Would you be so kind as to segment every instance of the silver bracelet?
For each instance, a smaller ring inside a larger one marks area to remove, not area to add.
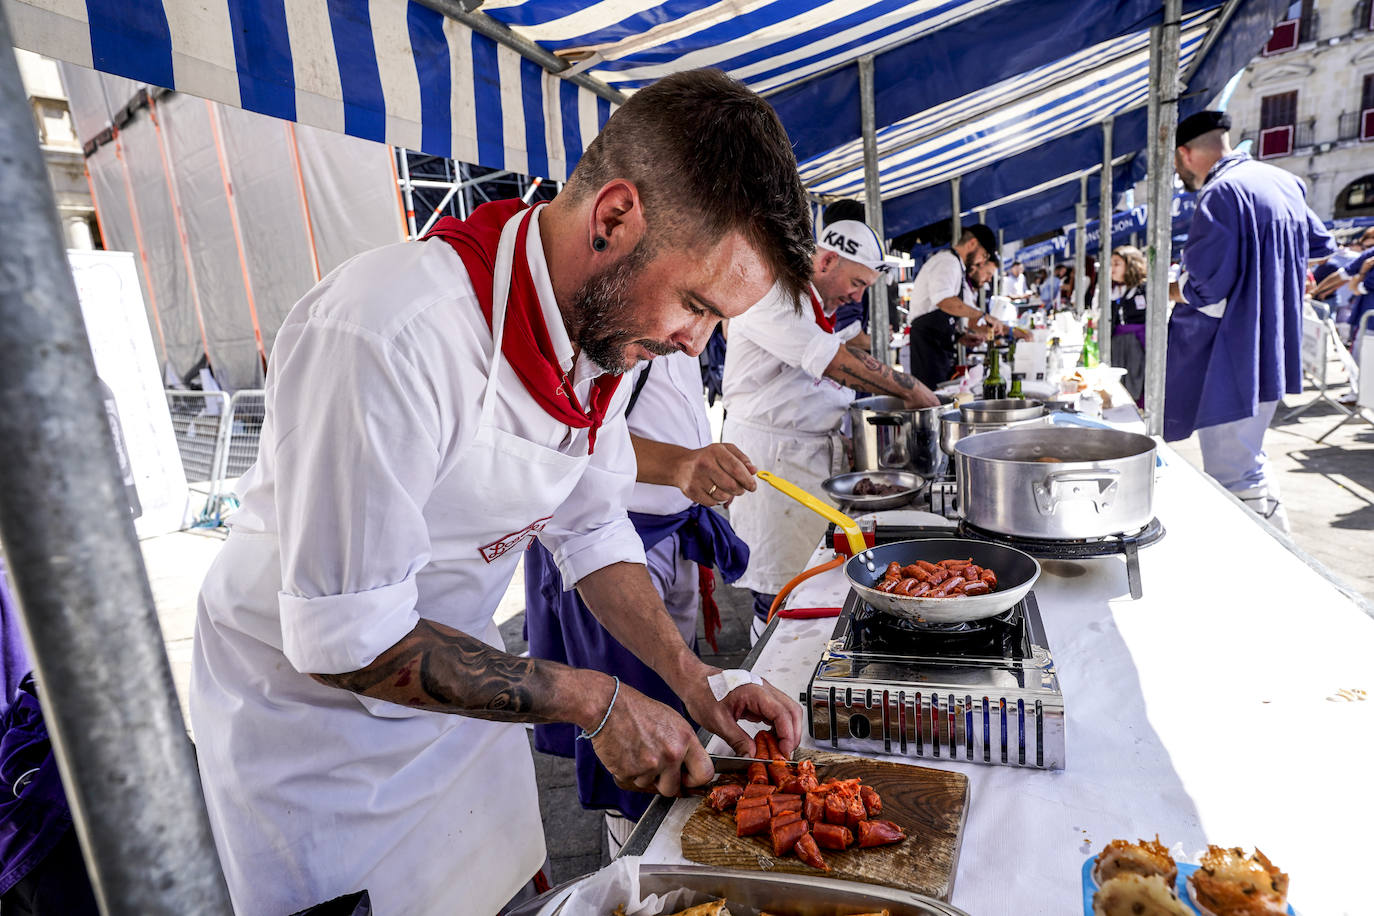
[[[578,736],[578,740],[591,740],[598,736],[604,728],[608,721],[617,699],[620,686],[620,679],[613,675],[614,685],[614,689],[612,698],[600,723],[595,730],[589,733],[584,728]]]

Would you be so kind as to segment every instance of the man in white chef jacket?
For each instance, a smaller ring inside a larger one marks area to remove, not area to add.
[[[859,300],[885,269],[882,245],[872,227],[856,220],[841,220],[823,227],[813,260],[811,286],[799,298],[776,286],[759,304],[729,323],[724,382],[725,421],[723,437],[741,448],[761,469],[770,470],[826,501],[821,482],[849,468],[840,427],[856,390],[899,397],[910,407],[937,406],[938,400],[928,388],[906,374],[879,363],[867,352],[867,335],[857,336],[858,325],[836,333],[832,317],[843,303]],[[767,611],[778,591],[803,568],[827,527],[823,518],[768,486],[735,498],[730,511],[731,524],[751,549],[749,566],[737,584],[754,592],[754,637],[760,636]]]
[[[731,583],[746,570],[748,548],[734,533],[725,517],[714,508],[755,487],[754,466],[734,444],[713,442],[706,410],[699,360],[684,352],[641,363],[634,376],[626,419],[637,462],[637,479],[628,504],[628,516],[644,546],[649,575],[685,644],[696,648],[699,615],[712,650],[722,621],[712,594],[715,568]],[[536,543],[525,554],[526,631],[530,655],[612,674],[649,696],[682,712],[682,704],[660,677],[606,631],[575,590],[567,590],[551,552]],[[534,744],[538,751],[574,758],[578,799],[584,808],[606,810],[610,847],[614,855],[653,799],[648,794],[622,789],[570,724],[535,725]]]
[[[506,655],[492,617],[527,542],[538,536],[605,626],[670,684],[692,716],[747,755],[754,747],[736,720],[754,716],[773,723],[789,748],[799,740],[800,714],[796,704],[763,683],[743,684],[716,699],[707,667],[684,644],[645,572],[643,549],[624,512],[636,469],[622,410],[630,391],[618,375],[650,356],[699,352],[718,320],[740,314],[775,284],[801,292],[812,249],[806,203],[787,137],[770,106],[716,70],[667,77],[637,93],[609,119],[555,202],[528,209],[517,200],[486,204],[465,221],[442,220],[426,241],[397,244],[353,258],[324,279],[287,315],[272,352],[259,461],[244,479],[243,507],[202,589],[189,698],[210,819],[237,913],[278,916],[365,888],[378,915],[495,914],[546,858],[524,722],[572,722],[621,783],[668,794],[711,777],[710,763],[683,717],[602,673]]]

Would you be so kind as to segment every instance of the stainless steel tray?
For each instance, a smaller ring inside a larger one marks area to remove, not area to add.
[[[725,897],[734,916],[753,916],[761,910],[786,913],[790,916],[848,916],[888,909],[893,916],[970,916],[966,912],[942,902],[901,890],[829,878],[747,871],[686,865],[643,865],[640,870],[641,894],[661,894],[682,888],[698,892],[688,906]],[[588,875],[561,886],[511,912],[507,916],[610,916],[606,914],[564,912],[563,903],[577,884],[592,877]]]

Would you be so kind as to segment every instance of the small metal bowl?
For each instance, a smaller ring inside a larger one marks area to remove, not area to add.
[[[829,478],[822,483],[822,487],[831,499],[842,506],[865,511],[876,511],[899,508],[908,505],[926,486],[925,477],[911,471],[889,470],[873,470],[846,473]],[[878,483],[903,487],[902,492],[886,495],[857,496],[853,492],[859,481],[866,478]]]
[[[998,399],[996,400],[974,400],[959,406],[959,410],[963,420],[970,423],[1011,422],[1031,419],[1044,415],[1047,408],[1042,401],[1026,399]]]

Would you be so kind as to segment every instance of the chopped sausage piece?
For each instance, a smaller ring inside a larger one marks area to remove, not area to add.
[[[865,820],[867,812],[864,803],[859,795],[857,794],[848,799],[846,805],[846,816],[844,825],[852,830],[857,829],[859,823]]]
[[[867,848],[901,842],[906,838],[906,834],[901,827],[890,821],[880,820],[860,822],[858,829],[858,847]]]
[[[886,593],[892,593],[900,583],[900,579],[883,579],[873,587],[877,590]]]
[[[741,837],[761,834],[769,829],[771,814],[766,804],[752,807],[741,807],[736,809],[736,816],[737,836]]]
[[[962,576],[957,575],[943,583],[931,595],[931,597],[948,597],[957,593],[960,587],[964,584],[965,580]]]
[[[912,590],[908,597],[921,597],[926,596],[932,591],[933,587],[932,582],[926,581],[919,584],[916,588]]]
[[[792,851],[801,837],[808,835],[808,824],[799,818],[795,821],[773,825],[770,829],[774,856],[781,857],[786,855]]]
[[[724,811],[734,806],[743,795],[744,787],[737,784],[723,784],[713,788],[707,796],[707,803],[718,811]]]
[[[814,826],[824,821],[825,807],[825,798],[822,794],[813,791],[807,793],[804,801],[803,812],[805,819]]]
[[[771,812],[776,815],[784,811],[792,811],[801,812],[803,807],[803,798],[799,795],[784,795],[780,793],[768,797],[768,802]]]
[[[882,812],[882,801],[878,792],[870,786],[860,786],[859,792],[867,814],[869,818],[875,817]]]
[[[769,796],[746,796],[739,799],[736,806],[736,811],[757,806],[770,810],[768,803]]]
[[[777,787],[764,783],[756,783],[752,782],[744,788],[743,798],[749,798],[757,796],[765,796],[773,794],[777,791]]]
[[[898,577],[901,573],[903,567],[898,562],[894,561],[889,563],[885,571],[884,576],[886,578]]]
[[[833,792],[825,799],[825,821],[844,826],[847,820],[847,803],[845,798],[838,794]]]
[[[807,790],[802,787],[800,776],[792,775],[778,785],[778,794],[798,795],[799,796],[804,795]]]
[[[767,771],[764,764],[755,762],[749,765],[747,771],[747,782],[750,784],[758,784],[767,785],[769,781]]]
[[[790,767],[786,763],[777,762],[766,765],[769,781],[772,785],[777,786],[788,780],[792,774]]]
[[[799,859],[809,866],[826,871],[831,870],[821,854],[814,838],[808,832],[795,843],[795,851]]]
[[[797,780],[802,794],[814,791],[819,787],[819,781],[815,775],[810,775],[804,774]]]
[[[987,583],[991,589],[996,589],[998,582],[996,573],[990,569],[984,569],[980,577],[981,581]]]
[[[940,565],[948,569],[957,568],[970,565],[972,562],[972,558],[967,559],[949,559],[940,561]]]
[[[900,581],[897,586],[893,589],[892,593],[904,596],[910,596],[915,589],[923,583],[914,578],[908,578]]]
[[[755,757],[765,760],[771,760],[775,758],[775,747],[773,735],[770,731],[761,731],[754,736],[755,746]]]
[[[915,564],[929,573],[935,573],[940,567],[935,564],[922,560],[918,560]]]
[[[963,595],[970,597],[987,594],[991,593],[991,588],[986,581],[969,582],[963,586]]]
[[[838,825],[822,823],[813,826],[812,835],[820,848],[835,850],[842,850],[853,844],[854,840],[853,834],[850,829]]]

